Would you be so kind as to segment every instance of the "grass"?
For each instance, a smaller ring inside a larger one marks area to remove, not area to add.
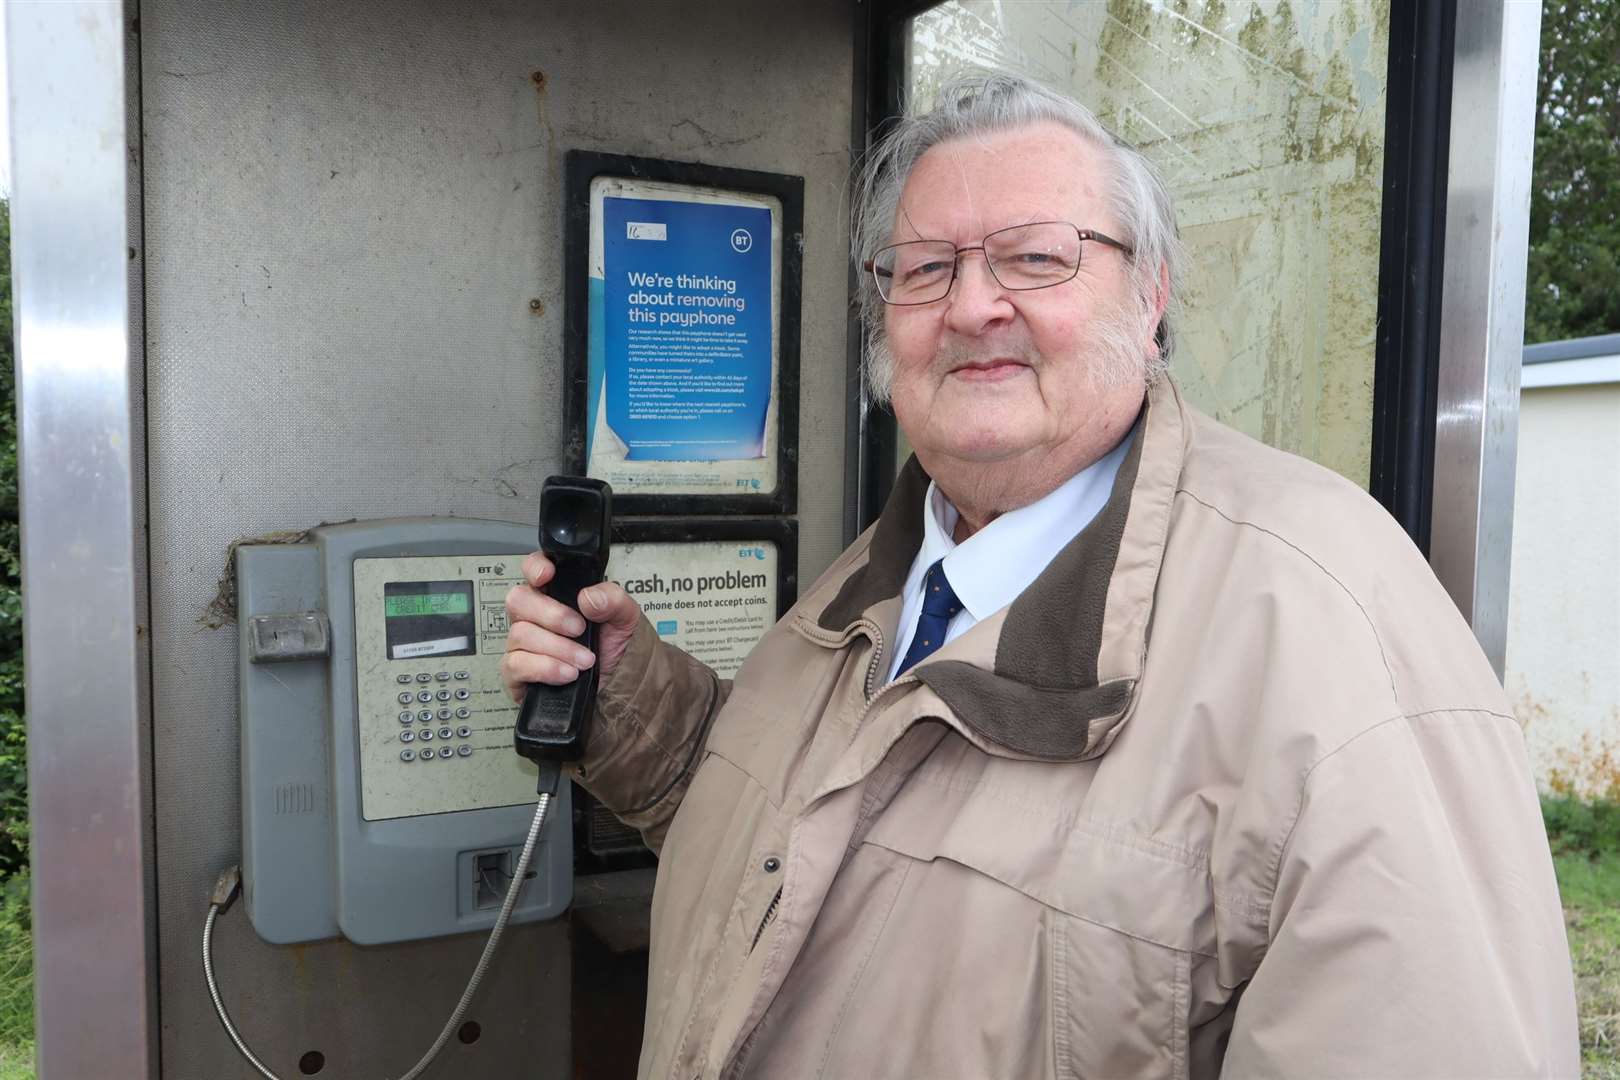
[[[33,1010],[33,964],[29,899],[29,874],[24,870],[0,884],[0,1080],[34,1080]]]
[[[34,1043],[30,1040],[22,1043],[0,1046],[0,1080],[35,1080],[34,1053]]]
[[[1565,916],[1576,983],[1584,1080],[1620,1080],[1620,803],[1609,801],[1583,803],[1561,798],[1549,798],[1543,804]]]

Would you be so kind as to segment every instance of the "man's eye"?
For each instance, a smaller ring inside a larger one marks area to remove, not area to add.
[[[940,259],[922,262],[910,267],[903,267],[896,275],[903,279],[910,280],[939,274],[947,271],[951,265],[949,261]]]
[[[1034,251],[1014,253],[1013,261],[1019,264],[1031,266],[1039,266],[1059,261],[1048,252]]]

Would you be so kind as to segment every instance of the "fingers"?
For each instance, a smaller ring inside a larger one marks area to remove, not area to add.
[[[530,653],[552,658],[568,671],[559,673],[571,679],[581,670],[595,664],[595,657],[591,651],[570,637],[563,636],[529,622],[519,622],[511,625],[507,636],[506,649],[508,654],[515,652]]]
[[[525,579],[530,586],[538,588],[549,582],[554,575],[554,565],[539,551],[534,551],[524,557],[522,565],[522,572]]]
[[[579,592],[580,611],[593,622],[602,623],[623,631],[633,630],[640,617],[640,607],[617,582],[606,581]]]
[[[523,651],[511,651],[503,656],[500,666],[501,677],[509,696],[516,701],[521,701],[528,684],[540,683],[563,685],[574,681],[579,676],[579,669],[553,656]]]
[[[520,623],[530,623],[567,637],[576,637],[584,632],[586,624],[582,616],[560,602],[529,586],[515,586],[506,594],[505,603],[509,626],[514,626]]]

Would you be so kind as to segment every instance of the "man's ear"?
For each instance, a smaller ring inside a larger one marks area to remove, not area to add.
[[[1149,324],[1152,328],[1150,345],[1156,353],[1162,353],[1165,342],[1163,322],[1169,301],[1170,285],[1168,263],[1161,263],[1157,274],[1151,308],[1152,314]]]

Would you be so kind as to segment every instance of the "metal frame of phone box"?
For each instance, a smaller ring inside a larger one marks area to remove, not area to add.
[[[614,493],[615,510],[628,514],[791,514],[796,512],[800,371],[800,338],[803,256],[804,179],[799,176],[570,149],[565,156],[563,412],[566,468],[577,475],[587,475],[589,348],[589,261],[591,220],[590,185],[597,176],[612,176],[773,196],[781,202],[782,243],[778,297],[776,416],[777,477],[775,490],[768,494]]]

